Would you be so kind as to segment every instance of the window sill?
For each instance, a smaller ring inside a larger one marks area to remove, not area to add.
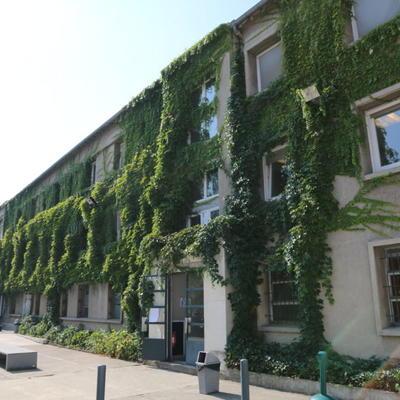
[[[368,181],[379,177],[388,176],[400,173],[400,166],[396,166],[398,167],[394,167],[391,169],[383,170],[371,173],[364,176],[364,181]]]
[[[265,325],[260,327],[259,326],[259,330],[263,332],[272,333],[276,333],[295,334],[300,334],[300,328],[296,326],[284,325]]]
[[[89,318],[69,317],[62,317],[60,318],[62,321],[71,322],[81,322],[96,323],[111,324],[120,325],[122,324],[121,320],[117,319],[99,319]]]
[[[391,327],[389,328],[385,328],[380,331],[380,336],[396,337],[400,337],[400,327]]]
[[[207,203],[212,201],[218,198],[219,194],[217,194],[206,198],[195,201],[194,204],[195,206],[207,204]]]

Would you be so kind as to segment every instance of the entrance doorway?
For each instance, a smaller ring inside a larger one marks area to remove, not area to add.
[[[153,305],[150,309],[148,314],[144,317],[142,330],[146,332],[143,342],[143,358],[151,360],[162,360],[179,361],[194,365],[198,352],[204,350],[204,300],[203,277],[197,272],[183,272],[162,276],[152,275],[147,278],[153,282],[154,290],[154,296]]]
[[[201,275],[195,272],[176,273],[170,276],[170,313],[169,317],[170,321],[170,335],[169,358],[175,361],[183,361],[189,364],[194,364],[196,360],[198,352],[204,350],[204,301],[203,278]]]

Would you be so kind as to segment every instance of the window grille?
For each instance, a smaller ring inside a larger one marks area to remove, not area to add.
[[[400,248],[393,248],[391,249],[385,249],[385,262],[386,282],[386,286],[387,296],[389,304],[389,319],[392,325],[400,325]]]

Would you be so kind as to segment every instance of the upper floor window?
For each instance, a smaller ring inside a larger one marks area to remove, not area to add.
[[[194,129],[190,134],[188,140],[190,144],[203,140],[210,139],[218,134],[218,121],[216,109],[217,92],[215,82],[212,78],[204,83],[201,88],[198,103],[200,115],[200,128]]]
[[[279,146],[272,150],[272,153],[270,157],[264,157],[263,163],[264,185],[264,195],[266,200],[270,200],[279,198],[282,194],[285,188],[287,180],[285,169],[286,161],[285,163],[284,154],[286,145],[282,145],[284,146]]]
[[[376,107],[366,112],[366,121],[367,125],[370,151],[373,170],[375,172],[389,169],[400,166],[400,99],[390,103]]]
[[[365,35],[376,27],[390,20],[400,13],[400,0],[356,0],[354,7],[353,34],[355,40]]]
[[[260,53],[256,55],[257,77],[257,83],[259,92],[264,90],[274,81],[279,78],[282,72],[282,45],[280,41],[265,50]]]
[[[97,177],[96,164],[96,160],[94,160],[91,164],[91,185],[94,185],[96,183]]]
[[[116,142],[114,145],[113,164],[113,169],[115,170],[119,170],[122,166],[122,143],[120,142]]]
[[[205,174],[201,184],[199,188],[199,196],[198,200],[208,199],[209,198],[218,195],[219,189],[218,174],[218,170],[214,170]]]
[[[0,239],[2,239],[4,234],[4,218],[0,218]]]
[[[219,208],[217,207],[216,207],[204,210],[192,215],[188,218],[188,226],[190,227],[198,225],[205,225],[218,216],[219,216]]]

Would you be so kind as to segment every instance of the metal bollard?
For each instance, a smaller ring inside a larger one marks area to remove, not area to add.
[[[249,377],[248,364],[248,360],[246,359],[241,359],[240,362],[240,372],[241,392],[241,400],[248,400],[250,399],[249,392]]]
[[[96,400],[105,400],[105,387],[106,369],[106,365],[99,365],[97,369],[97,389]]]
[[[333,398],[327,395],[326,373],[327,367],[327,353],[323,351],[320,351],[317,356],[320,368],[320,393],[315,395],[311,397],[311,400],[334,400]]]

